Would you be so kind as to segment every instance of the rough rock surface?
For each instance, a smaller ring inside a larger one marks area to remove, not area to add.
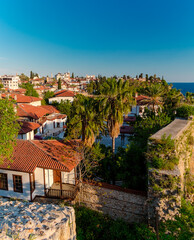
[[[21,240],[28,239],[45,240],[49,239],[56,240],[76,240],[76,234],[75,215],[73,207],[60,207],[59,205],[51,204],[42,204],[35,202],[20,201],[16,200],[11,200],[4,198],[0,198],[0,239],[7,240],[14,239]]]

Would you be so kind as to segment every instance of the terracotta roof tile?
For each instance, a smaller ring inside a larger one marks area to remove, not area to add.
[[[41,107],[43,106],[34,106],[26,104],[21,104],[20,106],[19,104],[17,111],[17,115],[20,117],[30,117],[37,120],[38,119],[46,115],[47,114],[51,113],[50,112],[44,108]]]
[[[68,172],[72,171],[74,167],[76,167],[80,161],[76,151],[69,142],[67,143],[62,143],[56,140],[35,140],[31,141],[27,140],[17,140],[17,143],[14,149],[12,161],[6,160],[4,162],[0,167],[2,169],[6,169],[24,172],[33,172],[37,167],[60,170]]]
[[[54,106],[50,105],[45,105],[41,106],[41,107],[49,111],[50,114],[55,113],[60,113]]]
[[[76,94],[74,92],[67,90],[62,90],[62,91],[55,93],[55,97],[74,97]]]
[[[19,132],[19,134],[25,134],[31,131],[39,128],[40,126],[40,124],[33,122],[20,121],[19,123],[20,123],[21,128]]]
[[[40,98],[30,96],[26,96],[21,94],[9,94],[9,98],[10,96],[11,98],[16,100],[18,104],[19,103],[29,103],[43,100]],[[2,94],[2,97],[5,98],[6,98],[6,94]]]

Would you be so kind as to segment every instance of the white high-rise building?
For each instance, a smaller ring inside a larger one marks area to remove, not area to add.
[[[19,76],[18,75],[12,76],[14,75],[3,75],[5,76],[0,76],[0,79],[4,87],[4,88],[13,89],[18,89],[18,83],[20,80]]]

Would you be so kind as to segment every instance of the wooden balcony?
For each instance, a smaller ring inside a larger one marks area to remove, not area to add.
[[[77,193],[77,187],[75,185],[69,184],[62,184],[62,189],[60,189],[60,184],[56,183],[54,183],[50,188],[46,188],[45,191],[46,198],[47,197],[52,198],[69,199],[74,199]]]

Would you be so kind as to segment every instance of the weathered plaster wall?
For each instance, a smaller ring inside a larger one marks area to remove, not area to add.
[[[143,192],[133,191],[127,190],[129,191],[122,191],[121,188],[114,187],[116,189],[109,189],[106,183],[106,188],[102,185],[97,186],[89,184],[84,183],[82,189],[82,193],[77,195],[76,201],[84,203],[88,207],[97,210],[109,215],[113,218],[121,218],[129,222],[145,222],[147,218],[146,194]]]

